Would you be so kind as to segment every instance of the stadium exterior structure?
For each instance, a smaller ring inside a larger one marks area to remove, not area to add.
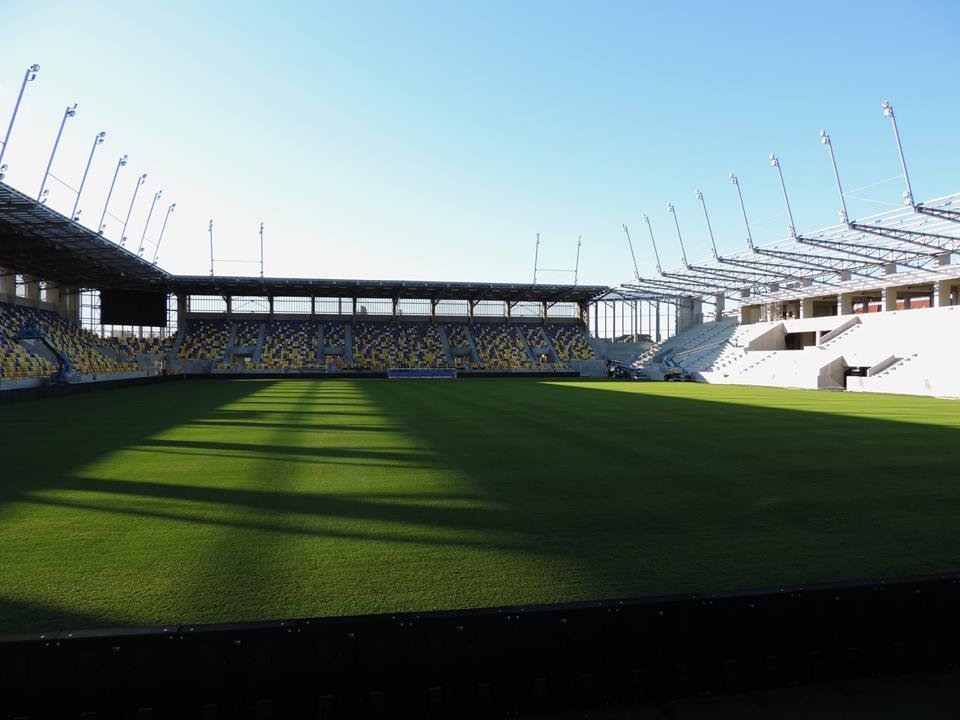
[[[909,200],[903,208],[806,234],[791,232],[787,239],[765,246],[754,245],[748,235],[748,250],[727,256],[718,254],[702,264],[625,284],[611,293],[626,301],[665,292],[692,302],[695,326],[657,345],[634,363],[653,377],[676,371],[699,381],[960,396],[960,379],[950,366],[960,322],[960,286],[960,193],[917,204]],[[714,304],[713,322],[702,323],[704,304]],[[727,301],[740,304],[731,312],[726,309]]]

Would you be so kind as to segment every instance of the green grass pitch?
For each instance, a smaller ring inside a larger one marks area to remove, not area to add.
[[[681,384],[499,380],[417,381],[182,381],[5,406],[0,418],[0,633],[473,607],[767,587],[782,584],[923,574],[960,569],[960,402],[920,398]]]

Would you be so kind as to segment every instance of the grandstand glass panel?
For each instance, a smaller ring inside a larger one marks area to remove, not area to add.
[[[231,300],[231,309],[233,313],[268,313],[270,308],[268,297],[248,296],[234,296]]]
[[[81,291],[79,306],[81,327],[92,332],[101,332],[100,319],[100,291],[92,290]]]
[[[309,314],[311,311],[311,297],[274,297],[274,312],[277,314]]]
[[[542,308],[540,304],[535,302],[520,302],[513,306],[511,313],[511,317],[528,317],[537,318],[541,317]]]
[[[22,298],[27,296],[26,282],[23,275],[17,274],[15,277],[15,290],[16,296]]]
[[[189,297],[189,303],[188,308],[190,312],[199,313],[226,313],[226,300],[221,296],[215,296],[193,295]]]
[[[466,300],[440,300],[437,305],[436,314],[441,316],[460,317],[464,317],[468,316],[469,310],[469,302]]]
[[[393,315],[393,305],[391,299],[375,298],[357,298],[357,315]]]
[[[427,299],[402,299],[398,301],[397,311],[398,315],[417,316],[429,316],[431,311],[431,301]]]
[[[315,300],[315,310],[316,314],[329,315],[338,315],[341,311],[341,306],[344,313],[348,313],[352,311],[352,300],[346,299],[342,300],[335,297],[317,297]]]
[[[547,314],[548,318],[575,318],[579,316],[579,309],[577,303],[557,303],[548,307]]]
[[[474,312],[474,316],[491,317],[505,317],[506,313],[506,306],[504,302],[500,301],[480,301],[475,305]]]

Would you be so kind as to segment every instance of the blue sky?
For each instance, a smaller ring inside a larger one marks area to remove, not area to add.
[[[786,218],[768,153],[780,156],[798,227],[806,231],[836,223],[838,206],[828,158],[816,135],[824,127],[832,134],[846,187],[863,200],[849,203],[855,217],[895,207],[902,189],[892,131],[880,112],[880,100],[888,97],[897,109],[918,200],[960,191],[959,96],[946,90],[960,64],[960,5],[955,2],[658,3],[443,2],[318,4],[294,3],[26,3],[0,0],[4,48],[0,70],[0,124],[5,128],[25,66],[36,61],[42,70],[27,92],[7,156],[9,183],[35,195],[64,106],[77,101],[79,113],[68,124],[53,172],[76,186],[96,131],[107,130],[107,141],[98,149],[81,204],[83,222],[96,226],[118,156],[129,153],[110,210],[123,218],[137,173],[149,172],[127,234],[138,243],[154,191],[165,190],[146,237],[155,241],[166,205],[178,202],[160,250],[160,264],[174,272],[208,272],[207,219],[215,218],[217,255],[225,260],[257,257],[257,225],[266,223],[267,275],[510,281],[530,280],[536,232],[542,233],[542,265],[572,270],[577,236],[583,234],[580,282],[614,284],[632,275],[621,223],[631,226],[642,272],[653,273],[653,257],[640,218],[647,212],[654,223],[665,266],[678,265],[681,256],[665,205],[675,203],[691,260],[710,255],[695,188],[706,196],[721,253],[742,249],[744,234],[728,173],[735,169],[741,180],[756,240],[768,242],[785,236]],[[50,204],[66,213],[74,203],[70,191],[53,182]],[[255,265],[222,263],[217,273],[255,274]],[[105,234],[117,238],[120,223],[111,220]],[[570,274],[542,275],[541,280],[569,281]]]

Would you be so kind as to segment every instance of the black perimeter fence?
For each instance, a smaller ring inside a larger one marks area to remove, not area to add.
[[[502,717],[634,704],[954,667],[960,658],[960,574],[867,583],[829,584],[748,592],[458,611],[73,632],[0,638],[0,695],[7,716],[22,718],[199,718],[488,717]]]

